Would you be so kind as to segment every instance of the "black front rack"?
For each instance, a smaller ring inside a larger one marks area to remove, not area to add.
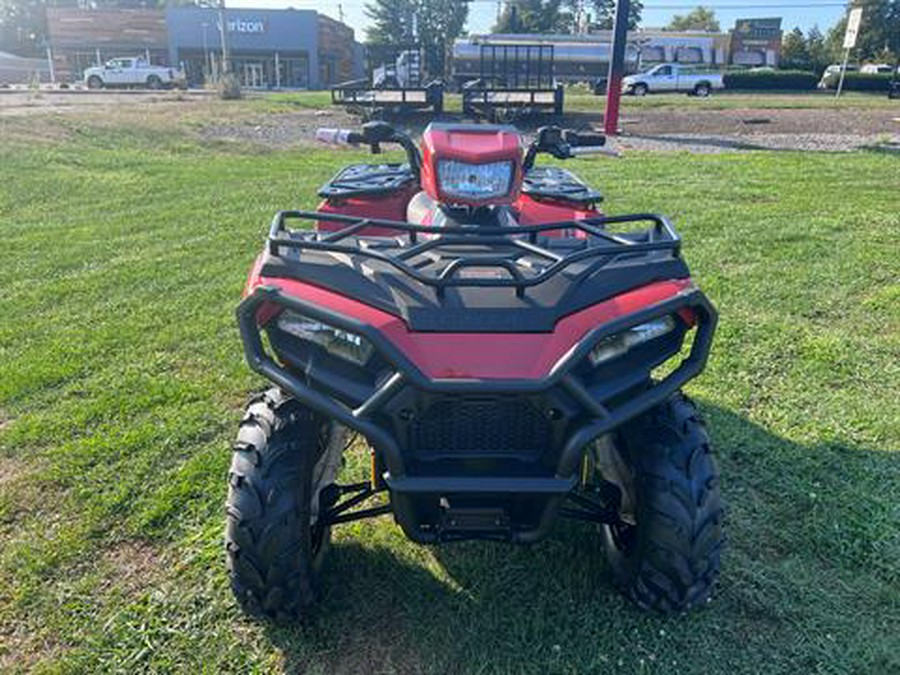
[[[534,287],[577,265],[576,277],[584,277],[610,265],[655,253],[668,254],[672,259],[680,256],[680,238],[666,217],[654,214],[636,214],[609,216],[525,226],[425,226],[404,222],[309,211],[281,211],[273,218],[267,247],[271,256],[282,257],[284,250],[297,252],[312,251],[344,255],[385,264],[424,285],[434,288],[440,298],[449,287],[510,287],[521,297],[529,287]],[[308,221],[347,224],[335,231],[291,230],[287,225],[292,221]],[[649,228],[614,234],[606,230],[607,226],[646,222]],[[367,227],[397,234],[365,237]],[[567,237],[551,236],[563,232]],[[481,274],[471,274],[476,269],[482,270]],[[493,268],[494,274],[483,274]]]

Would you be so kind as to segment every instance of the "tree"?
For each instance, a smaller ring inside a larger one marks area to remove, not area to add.
[[[372,20],[372,24],[366,29],[366,37],[369,42],[377,44],[402,44],[414,42],[413,18],[416,13],[418,4],[417,0],[375,0],[375,2],[365,4],[364,13]]]
[[[455,0],[374,0],[365,5],[365,13],[373,21],[366,31],[368,41],[375,44],[390,45],[401,45],[419,42],[423,47],[426,71],[435,76],[444,75],[448,52],[454,40],[461,35],[468,13],[468,4]]]
[[[816,24],[808,32],[806,38],[806,46],[810,64],[810,68],[820,75],[831,62],[825,43],[825,38]]]
[[[419,15],[418,28],[421,42],[424,48],[425,65],[429,73],[446,75],[449,54],[454,40],[462,34],[468,14],[468,4],[454,0],[422,0]]]
[[[851,52],[851,59],[856,61],[877,60],[886,56],[890,59],[900,56],[900,0],[867,0],[863,5],[863,14],[856,46]],[[843,41],[847,24],[846,14],[829,31],[824,43],[831,62],[840,62],[843,58]]]
[[[611,30],[613,27],[616,5],[616,0],[591,0],[590,6],[593,11],[589,25],[592,30]],[[631,0],[629,10],[628,26],[629,30],[633,30],[637,28],[641,21],[642,17],[643,3],[639,0]]]
[[[665,28],[674,31],[683,31],[694,30],[716,32],[720,31],[720,25],[715,15],[715,11],[709,8],[698,6],[685,15],[674,15],[672,19]]]
[[[811,61],[806,38],[800,27],[795,27],[794,29],[783,36],[781,55],[781,66],[788,69],[793,69],[806,70],[811,68]]]
[[[563,0],[513,0],[506,3],[499,19],[492,32],[505,33],[570,33],[573,23],[573,15],[567,11],[562,11]]]

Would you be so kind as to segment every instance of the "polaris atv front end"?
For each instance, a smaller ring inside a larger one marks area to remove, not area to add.
[[[580,148],[597,148],[598,139],[544,129],[524,157],[510,127],[441,127],[425,131],[423,158],[406,138],[378,123],[348,140],[368,143],[399,142],[408,150],[408,164],[350,168],[322,190],[327,199],[316,212],[282,211],[273,221],[266,249],[254,265],[238,315],[247,361],[276,388],[252,400],[240,431],[230,481],[227,538],[232,584],[239,601],[249,612],[279,618],[303,616],[315,600],[317,573],[333,525],[390,512],[409,538],[425,544],[475,538],[530,543],[545,537],[561,516],[596,524],[617,584],[640,606],[679,611],[708,599],[719,570],[721,515],[716,469],[696,410],[679,389],[704,368],[715,329],[716,311],[691,279],[680,254],[680,239],[666,218],[654,215],[603,216],[596,207],[600,197],[570,174],[549,181],[532,167],[537,151],[567,157]],[[372,471],[365,484],[343,485],[338,477],[348,432],[356,432],[370,447]],[[406,213],[403,219],[366,216],[366,201],[380,214]]]

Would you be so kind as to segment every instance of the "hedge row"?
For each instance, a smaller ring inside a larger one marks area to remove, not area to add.
[[[891,80],[891,75],[886,73],[877,74],[873,73],[868,73],[846,72],[843,88],[846,90],[863,91],[887,91]],[[829,89],[836,89],[839,78],[839,74],[827,78],[826,83]]]
[[[728,72],[724,74],[723,79],[726,90],[810,90],[815,89],[819,78],[811,72],[792,70],[784,70],[782,71],[758,71]]]

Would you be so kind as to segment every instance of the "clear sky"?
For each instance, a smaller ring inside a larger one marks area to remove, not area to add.
[[[798,25],[805,31],[817,24],[824,34],[843,14],[845,5],[837,0],[729,0],[718,2],[700,3],[714,8],[723,30],[732,29],[735,19],[761,17],[783,17],[782,27],[787,31]],[[329,2],[318,0],[225,0],[228,8],[283,8],[312,9],[339,19],[339,5],[343,10],[344,21],[357,31],[356,39],[362,42],[365,38],[364,29],[369,22],[363,10],[367,0],[333,0]],[[687,0],[644,0],[643,27],[661,27],[668,22],[673,14],[685,14],[699,3]],[[468,32],[477,33],[489,32],[497,16],[498,4],[495,0],[475,0],[470,5],[469,19],[466,27]]]

